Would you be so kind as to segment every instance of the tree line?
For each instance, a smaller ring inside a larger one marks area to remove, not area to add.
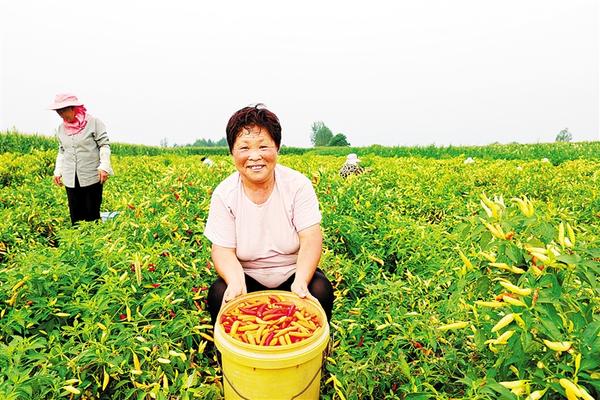
[[[312,124],[311,129],[312,131],[310,137],[311,144],[315,147],[336,147],[351,146],[345,134],[339,133],[334,135],[330,128],[326,126],[324,122],[320,121],[317,121]],[[227,142],[225,137],[224,137],[216,141],[209,139],[197,139],[193,144],[184,145],[184,147],[227,147]],[[572,139],[572,134],[565,128],[559,132],[555,139],[556,142],[570,142]],[[166,138],[161,141],[161,147],[167,147]]]
[[[317,121],[312,124],[311,129],[312,131],[310,137],[311,142],[314,147],[322,147],[326,146],[330,147],[351,146],[345,134],[339,133],[334,135],[330,128],[327,127],[323,121]],[[183,147],[227,147],[227,142],[225,137],[215,141],[208,139],[201,138],[191,144],[183,145]],[[166,138],[164,144],[161,140],[161,147],[168,147],[166,140]]]

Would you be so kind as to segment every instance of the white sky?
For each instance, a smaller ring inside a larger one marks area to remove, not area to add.
[[[58,92],[73,92],[85,103],[89,112],[106,122],[111,141],[157,145],[163,137],[170,143],[185,144],[203,138],[217,140],[225,135],[225,125],[233,112],[248,104],[262,102],[279,116],[283,129],[282,143],[289,146],[310,146],[311,123],[321,120],[335,132],[345,133],[352,145],[485,144],[496,142],[552,142],[559,131],[567,126],[576,141],[599,140],[599,12],[596,0],[522,0],[282,1],[94,1],[0,0],[1,59],[0,66],[0,130],[15,127],[20,131],[51,134],[60,122],[56,114],[45,109]]]

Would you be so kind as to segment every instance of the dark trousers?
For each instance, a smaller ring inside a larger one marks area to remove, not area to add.
[[[315,273],[308,286],[309,292],[319,301],[325,312],[329,321],[331,320],[334,297],[333,286],[321,270],[317,268]],[[221,306],[224,293],[227,287],[226,281],[219,277],[211,286],[208,293],[208,306],[211,317],[212,325],[216,322],[219,311]],[[248,293],[263,290],[279,290],[290,291],[296,274],[294,274],[278,287],[274,288],[268,288],[264,286],[251,277],[245,274],[246,289]]]
[[[75,176],[75,188],[66,188],[68,203],[71,221],[73,225],[79,221],[92,221],[100,219],[100,207],[102,200],[102,184],[99,182],[90,186],[82,187],[80,185],[77,176]]]

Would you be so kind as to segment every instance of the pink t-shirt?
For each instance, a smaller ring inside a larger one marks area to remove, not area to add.
[[[235,172],[220,183],[212,194],[211,203],[204,234],[215,245],[236,249],[236,254],[245,272],[265,286],[270,288],[279,286],[294,273],[299,249],[299,232],[321,222],[321,217],[318,201],[310,180],[299,172],[278,164],[275,168],[275,185],[273,191],[267,201],[259,205],[255,204],[245,195],[239,173]]]

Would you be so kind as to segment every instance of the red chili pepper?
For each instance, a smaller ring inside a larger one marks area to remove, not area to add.
[[[289,307],[286,312],[286,316],[290,317],[291,316],[293,315],[296,310],[296,306],[294,305],[293,305]]]
[[[281,318],[282,317],[286,315],[282,313],[273,314],[269,314],[263,313],[263,315],[262,319],[266,321],[277,319]]]
[[[263,313],[268,304],[266,302],[258,307],[256,315],[262,319]]]
[[[364,336],[361,336],[357,345],[357,347],[362,347],[364,342]]]
[[[150,285],[154,288],[156,288],[160,287],[161,284],[159,283],[154,283]]]
[[[296,305],[292,302],[278,302],[274,304],[276,306],[286,308],[291,306],[295,306]]]
[[[282,307],[278,307],[276,308],[272,308],[265,311],[263,311],[263,316],[266,316],[272,314],[280,314],[285,315],[285,309],[281,308]]]
[[[281,324],[281,328],[279,329],[284,329],[288,327],[289,327],[290,323],[291,325],[291,321],[290,319],[287,319]]]
[[[280,300],[274,296],[271,296],[270,294],[269,298],[269,302],[272,304],[279,302]]]
[[[257,315],[257,310],[249,308],[241,307],[238,309],[245,314],[252,315]]]
[[[275,334],[275,332],[270,332],[265,341],[265,345],[267,346],[271,344],[270,343],[273,338]]]

